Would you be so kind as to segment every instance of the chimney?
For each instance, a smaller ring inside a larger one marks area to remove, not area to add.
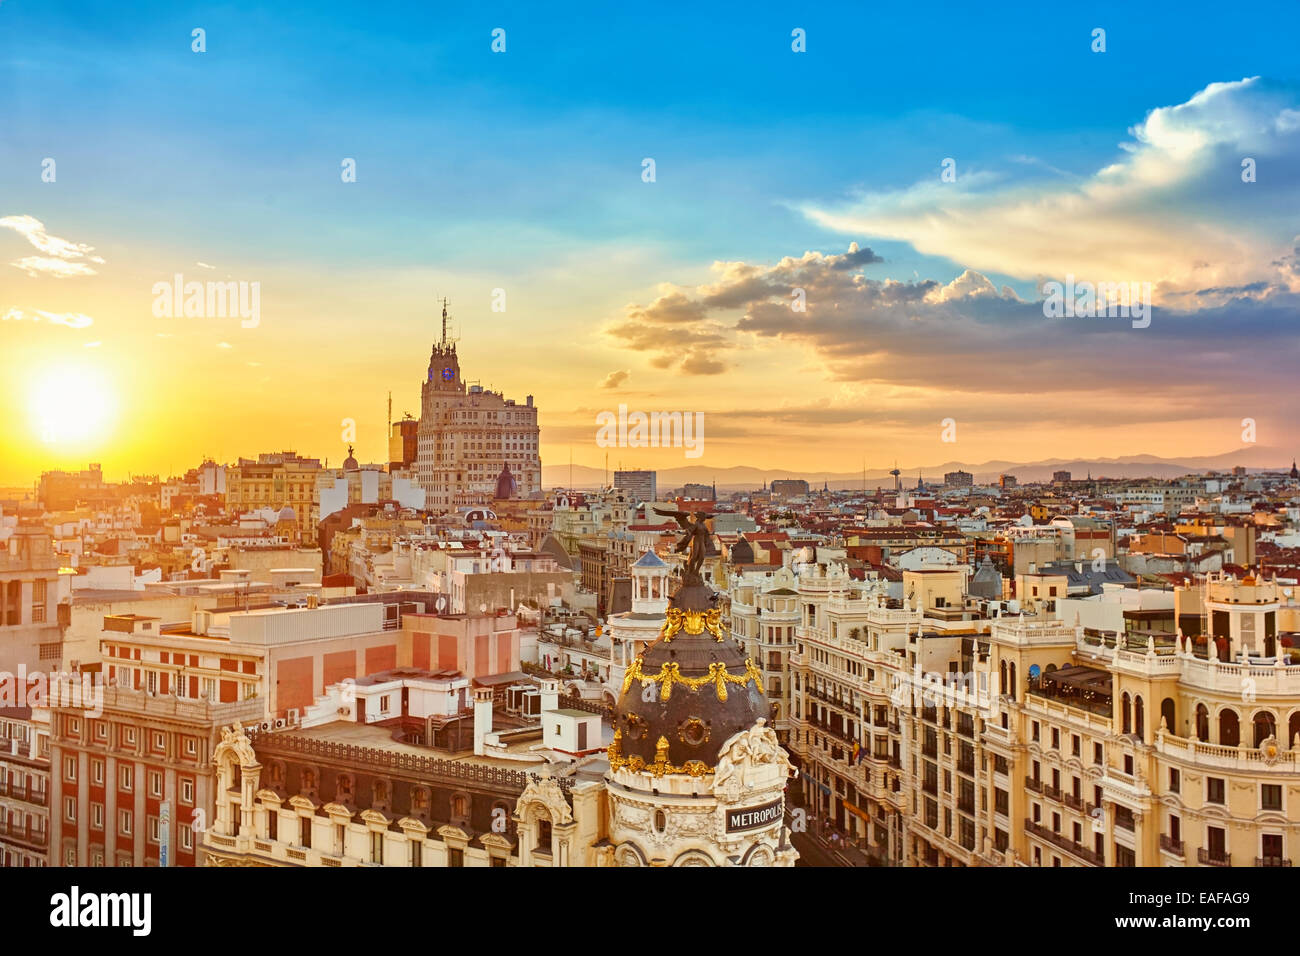
[[[559,682],[552,679],[542,679],[540,688],[541,695],[541,710],[542,714],[559,709]]]
[[[474,733],[474,755],[483,756],[485,752],[485,742],[487,735],[492,732],[493,714],[493,692],[491,688],[480,688],[476,687],[473,691]]]
[[[319,605],[319,600],[318,596],[314,594],[310,594],[307,598],[307,609],[316,609]]]

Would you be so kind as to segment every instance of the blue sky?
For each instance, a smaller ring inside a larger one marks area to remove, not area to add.
[[[34,216],[53,234],[92,245],[108,263],[96,279],[51,279],[0,268],[0,308],[76,310],[95,317],[105,349],[145,331],[137,310],[152,279],[200,261],[276,280],[286,321],[266,330],[259,359],[311,334],[341,341],[361,311],[411,349],[428,338],[427,301],[435,291],[452,295],[471,324],[495,284],[518,289],[554,348],[520,349],[518,326],[482,330],[482,342],[504,366],[534,362],[569,368],[588,392],[620,368],[654,400],[652,352],[610,332],[631,304],[650,308],[669,286],[707,297],[715,261],[771,268],[785,256],[842,253],[854,240],[884,260],[862,265],[864,279],[950,283],[970,268],[1025,300],[1072,261],[1024,253],[1033,237],[983,251],[969,229],[932,233],[927,225],[952,206],[915,190],[937,182],[942,159],[953,156],[974,217],[990,215],[990,234],[1005,232],[1036,199],[1098,183],[1100,169],[1134,158],[1132,129],[1155,111],[1187,103],[1210,85],[1262,80],[1217,98],[1233,116],[1283,116],[1294,105],[1300,4],[1091,4],[1086,12],[1028,3],[986,7],[736,4],[702,6],[333,4],[72,3],[0,0],[0,216]],[[1274,192],[1265,175],[1246,201],[1228,174],[1209,187],[1190,173],[1160,173],[1138,199],[1151,219],[1186,208],[1204,211],[1195,224],[1170,224],[1172,236],[1246,229],[1251,261],[1263,264],[1300,231],[1286,211],[1296,192]],[[762,356],[762,336],[747,342],[754,390],[797,349],[800,393],[820,390],[810,406],[875,401],[842,385],[889,387],[887,376],[846,374],[832,346],[793,331],[776,334],[784,354]],[[1204,255],[1216,268],[1192,277],[1144,263],[1176,309],[1202,284],[1229,288],[1260,277],[1242,263],[1218,270],[1213,248]],[[532,387],[575,416],[553,420],[550,435],[579,440],[588,401],[556,372],[554,381],[512,384],[512,392]],[[385,362],[371,341],[346,349],[339,365],[378,389]],[[1261,144],[1275,179],[1295,171],[1294,139],[1286,129]],[[1221,171],[1230,174],[1251,119],[1222,140]],[[39,181],[39,162],[57,157],[58,187]],[[24,240],[0,232],[0,255],[19,257]],[[358,183],[340,186],[339,162],[357,159]],[[1078,268],[1115,269],[1114,260],[1086,253]],[[1111,453],[1147,451],[1138,430]],[[307,444],[328,427],[295,417]],[[562,353],[584,329],[592,334],[580,356]],[[192,28],[206,29],[207,53],[190,51]],[[491,30],[506,29],[507,53],[491,53]],[[684,363],[676,371],[698,379],[723,373]],[[807,53],[790,51],[793,27],[807,31]],[[642,158],[656,159],[657,182],[641,182]],[[1090,50],[1095,27],[1106,29],[1106,53]],[[1155,159],[1184,158],[1167,138]],[[1143,249],[1164,245],[1155,231],[1139,237]],[[755,424],[733,455],[760,437]]]

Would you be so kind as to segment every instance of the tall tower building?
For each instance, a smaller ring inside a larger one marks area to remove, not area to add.
[[[426,490],[426,508],[441,510],[492,502],[497,491],[499,478],[506,468],[514,478],[518,497],[528,497],[541,491],[541,476],[537,411],[530,394],[523,405],[476,384],[465,385],[454,340],[447,338],[447,307],[444,299],[441,338],[432,348],[426,379],[422,385],[417,447],[417,472],[420,485]]]

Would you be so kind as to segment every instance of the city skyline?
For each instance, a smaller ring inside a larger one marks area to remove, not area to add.
[[[0,388],[6,431],[0,485],[27,485],[43,471],[103,462],[107,474],[160,473],[286,448],[341,463],[350,419],[359,460],[384,461],[386,408],[418,415],[426,352],[438,336],[438,298],[449,297],[467,381],[537,400],[542,464],[668,469],[681,466],[781,468],[792,459],[844,474],[914,462],[1209,456],[1239,452],[1288,462],[1299,442],[1287,393],[1297,348],[1287,333],[1300,289],[1294,226],[1300,107],[1286,38],[1298,12],[1269,5],[1277,29],[1262,38],[1225,11],[1186,24],[1102,6],[1087,19],[1060,13],[996,22],[949,12],[929,25],[932,56],[922,68],[905,45],[886,42],[909,25],[901,13],[830,8],[808,15],[761,13],[709,31],[682,14],[602,20],[603,46],[575,16],[570,50],[526,11],[378,16],[341,7],[239,18],[199,7],[163,8],[128,31],[105,10],[0,4],[0,61],[15,93],[0,108],[9,135],[0,147],[0,324],[14,371]],[[708,434],[701,454],[598,446],[596,417],[623,404],[646,411],[703,412]],[[1070,278],[1153,284],[1151,323],[1044,316],[1042,283]],[[180,274],[186,282],[258,283],[258,319],[158,316],[156,287]],[[842,81],[846,50],[870,38],[872,97]],[[1039,70],[1033,91],[1014,82],[1027,64]],[[794,28],[806,31],[806,53],[791,50]],[[506,30],[506,52],[491,52],[495,28]],[[1106,51],[1093,52],[1095,27],[1106,29]],[[793,289],[803,289],[807,311],[790,308]]]

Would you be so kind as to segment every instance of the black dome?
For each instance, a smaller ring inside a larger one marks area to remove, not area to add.
[[[697,775],[713,771],[723,744],[736,733],[750,729],[759,718],[770,718],[770,706],[761,688],[761,675],[739,646],[723,632],[717,619],[717,595],[702,585],[683,586],[670,600],[665,632],[639,656],[629,669],[614,720],[616,739],[610,750],[611,766]],[[669,684],[668,699],[663,696],[665,683]]]

